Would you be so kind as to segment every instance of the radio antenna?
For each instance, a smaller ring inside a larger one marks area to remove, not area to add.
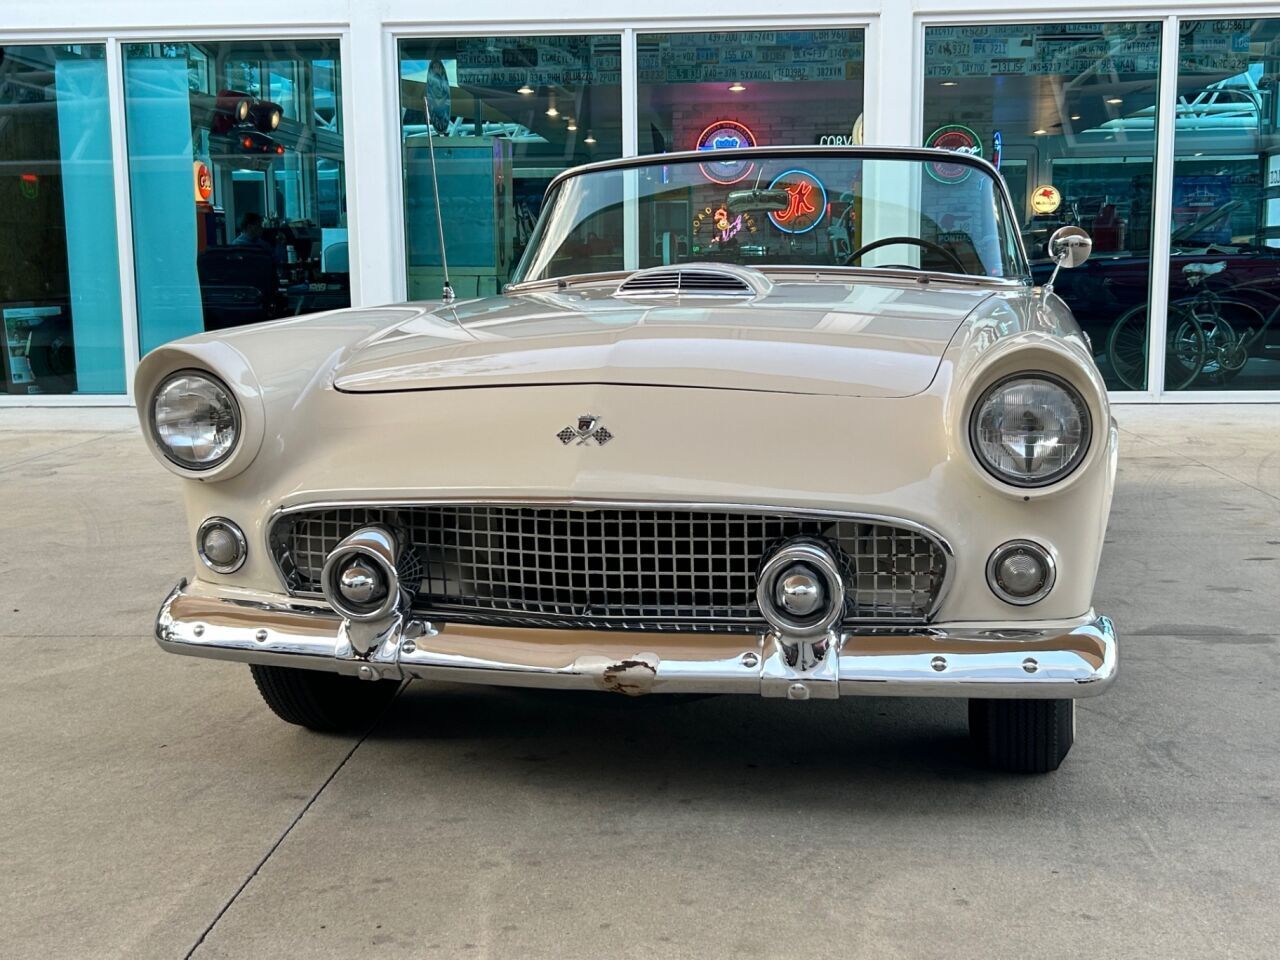
[[[450,281],[436,161],[434,149],[434,140],[437,130],[442,134],[448,130],[451,117],[451,95],[448,77],[443,64],[438,60],[433,60],[429,66],[426,87],[427,126],[432,185],[434,196],[443,273],[442,301],[447,305],[455,301],[456,295]]]

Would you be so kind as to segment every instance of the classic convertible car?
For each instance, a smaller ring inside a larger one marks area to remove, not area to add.
[[[1117,672],[1115,631],[1091,602],[1116,471],[1116,433],[1102,381],[1075,320],[1049,289],[1033,287],[1001,178],[980,158],[928,150],[807,147],[709,151],[616,161],[574,169],[556,179],[514,280],[500,297],[348,310],[187,338],[151,352],[139,366],[136,387],[145,438],[160,461],[184,480],[195,573],[164,600],[155,633],[166,651],[248,662],[266,704],[285,721],[324,731],[371,723],[406,678],[641,694],[751,694],[801,701],[851,695],[964,697],[979,755],[1004,770],[1045,771],[1057,768],[1073,742],[1076,699],[1103,692]],[[1069,226],[1050,241],[1059,266],[1076,266],[1090,249],[1083,231]]]

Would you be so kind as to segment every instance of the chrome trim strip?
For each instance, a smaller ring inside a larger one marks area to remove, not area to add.
[[[781,145],[776,144],[716,150],[715,157],[783,156],[814,153],[881,158],[904,158],[965,163],[995,175],[999,172],[989,161],[977,156],[937,148],[879,145]],[[706,160],[708,152],[694,149],[658,154],[649,154],[595,161],[566,169],[555,176],[548,186],[554,186],[560,181],[582,173],[613,169],[625,169],[669,161]]]
[[[783,274],[788,282],[860,282],[909,283],[920,286],[932,283],[1004,288],[1025,288],[1030,284],[1023,278],[1001,278],[933,271],[902,270],[889,267],[866,267],[819,265],[764,264],[752,268],[768,277]],[[521,294],[554,291],[578,284],[593,284],[607,286],[616,281],[620,282],[631,275],[631,271],[604,271],[597,273],[577,274],[505,285],[503,294]]]
[[[271,514],[266,525],[266,546],[278,579],[290,597],[307,597],[311,595],[296,592],[281,567],[276,549],[275,527],[286,517],[299,512],[344,509],[380,509],[423,508],[472,505],[508,507],[653,510],[731,512],[835,519],[901,527],[926,537],[942,550],[946,562],[942,581],[931,607],[925,614],[923,623],[931,622],[946,599],[955,576],[955,553],[949,541],[931,528],[918,521],[876,514],[842,511],[835,509],[721,502],[618,500],[587,498],[493,498],[457,497],[435,499],[329,500],[280,505]],[[857,621],[861,623],[873,624],[879,621]]]
[[[375,647],[361,655],[344,638],[345,622],[325,608],[202,594],[188,590],[185,579],[166,598],[157,617],[155,636],[161,648],[174,653],[224,660],[321,670],[369,678],[421,678],[515,686],[614,691],[633,695],[654,692],[740,693],[777,696],[776,677],[766,671],[776,652],[771,638],[752,634],[645,637],[646,648],[635,647],[630,635],[597,633],[577,644],[574,632],[499,628],[441,628],[414,619],[389,634]],[[1077,698],[1101,694],[1116,676],[1118,658],[1115,631],[1108,617],[1089,615],[1090,619],[1060,626],[954,627],[843,632],[836,650],[812,668],[793,670],[785,679],[786,689],[805,688],[795,699],[841,694],[907,696],[1027,698]]]

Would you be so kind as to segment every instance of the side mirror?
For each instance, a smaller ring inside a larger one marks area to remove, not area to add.
[[[1078,226],[1064,226],[1054,231],[1047,244],[1049,257],[1059,268],[1074,268],[1085,262],[1090,255],[1092,247],[1092,241],[1087,232]]]
[[[1077,267],[1084,263],[1091,253],[1092,241],[1087,232],[1078,226],[1062,226],[1050,236],[1047,246],[1049,257],[1055,265],[1051,276],[1042,289],[1045,296],[1052,293],[1055,280],[1060,269]]]

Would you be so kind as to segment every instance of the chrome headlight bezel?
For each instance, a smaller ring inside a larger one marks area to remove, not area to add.
[[[1093,426],[1093,411],[1080,390],[1064,377],[1042,370],[1019,370],[996,379],[979,392],[970,410],[968,426],[968,440],[971,454],[984,471],[1000,483],[1016,488],[1029,491],[1053,486],[1062,482],[1074,474],[1087,459],[1092,446],[1095,433]],[[996,392],[1019,380],[1035,380],[1047,383],[1062,391],[1075,408],[1081,424],[1081,437],[1076,450],[1066,462],[1051,473],[1031,478],[1006,472],[987,458],[979,441],[979,421],[988,402]]]
[[[157,450],[172,464],[181,470],[196,474],[208,473],[224,465],[235,455],[243,438],[243,415],[235,392],[219,377],[207,371],[196,368],[182,368],[169,373],[160,381],[152,392],[148,401],[147,416],[152,441]],[[165,390],[179,380],[192,378],[204,380],[213,386],[225,398],[232,420],[233,439],[227,449],[216,458],[205,462],[187,460],[175,452],[161,435],[157,421],[157,405]]]

